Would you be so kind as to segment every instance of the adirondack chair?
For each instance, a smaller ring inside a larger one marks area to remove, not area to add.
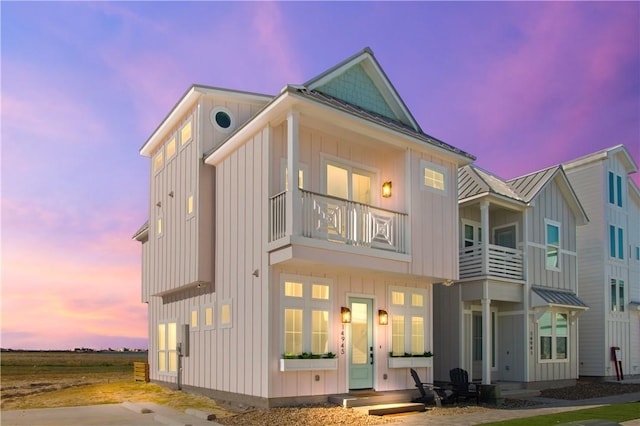
[[[411,401],[425,404],[429,404],[434,403],[437,407],[441,407],[442,403],[443,395],[446,397],[446,394],[440,394],[440,389],[429,383],[425,383],[421,381],[418,374],[414,369],[410,369],[410,371],[415,383],[415,385],[419,391],[421,396]]]
[[[479,388],[476,384],[469,382],[468,374],[466,370],[459,368],[450,369],[450,383],[453,393],[452,398],[457,402],[461,399],[469,400],[473,397],[478,405],[479,401]]]

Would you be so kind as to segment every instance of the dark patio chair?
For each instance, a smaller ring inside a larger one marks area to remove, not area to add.
[[[453,393],[452,398],[457,402],[461,399],[468,400],[474,398],[477,405],[479,402],[479,387],[475,383],[469,382],[468,374],[466,370],[459,368],[450,369],[450,383]]]
[[[412,402],[427,404],[431,404],[434,403],[437,407],[441,407],[443,399],[446,399],[446,395],[444,392],[444,390],[437,387],[430,383],[426,383],[421,381],[418,374],[414,369],[410,369],[410,371],[416,386],[420,393],[420,397],[412,400]]]

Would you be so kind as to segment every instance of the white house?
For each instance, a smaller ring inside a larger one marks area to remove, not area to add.
[[[589,307],[578,296],[579,287],[577,260],[576,231],[589,220],[560,165],[507,181],[469,164],[459,170],[459,279],[449,286],[435,286],[434,291],[434,347],[438,355],[434,360],[434,372],[436,381],[449,381],[449,369],[460,367],[466,369],[472,378],[486,384],[498,382],[514,382],[526,387],[564,385],[578,378],[578,317]]]
[[[220,399],[267,407],[299,401],[326,400],[327,396],[355,389],[395,390],[415,388],[408,367],[416,368],[424,380],[433,381],[432,360],[423,354],[434,351],[432,297],[434,284],[458,279],[458,228],[457,169],[474,161],[472,156],[424,133],[368,48],[301,85],[286,85],[278,95],[272,96],[194,85],[189,89],[140,149],[140,154],[151,159],[150,176],[149,221],[133,237],[143,243],[142,301],[149,305],[149,374],[154,382],[175,383]]]
[[[580,228],[577,235],[580,278],[580,296],[591,308],[580,318],[580,374],[585,376],[616,377],[616,370],[611,348],[620,348],[617,359],[621,361],[623,376],[640,375],[640,192],[637,186],[628,176],[638,170],[637,164],[622,144],[574,160],[564,164],[568,176],[590,219],[590,224]]]

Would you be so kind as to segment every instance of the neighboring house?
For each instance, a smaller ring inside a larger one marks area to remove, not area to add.
[[[535,387],[534,382],[562,384],[577,379],[579,363],[577,318],[589,307],[577,296],[579,286],[576,253],[576,229],[587,222],[587,217],[561,166],[557,166],[507,181],[473,165],[460,168],[458,177],[460,270],[459,279],[448,286],[435,286],[434,291],[434,371],[435,381],[448,381],[450,368],[461,367],[469,371],[470,377],[486,384],[499,381],[518,382],[527,387]]]
[[[637,164],[622,144],[574,160],[564,164],[568,176],[590,219],[590,223],[578,230],[578,253],[580,277],[580,297],[590,306],[590,310],[580,318],[580,374],[586,376],[617,377],[611,347],[620,347],[623,375],[640,375],[640,192],[637,186],[628,176],[638,170]]]
[[[433,381],[430,357],[395,358],[389,355],[435,353],[436,359],[444,355],[433,347],[432,289],[435,283],[458,279],[458,224],[457,169],[474,161],[473,156],[424,134],[368,48],[302,85],[287,85],[276,97],[193,85],[140,149],[140,154],[151,159],[149,221],[133,237],[143,243],[142,301],[148,303],[150,377],[157,382],[174,384],[221,399],[265,407],[314,400],[353,389],[395,390],[415,388],[407,367],[415,366],[424,380]]]

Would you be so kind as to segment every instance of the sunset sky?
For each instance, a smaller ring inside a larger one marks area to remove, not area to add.
[[[395,3],[379,2],[333,3],[13,2],[0,2],[1,23],[1,224],[2,332],[0,344],[3,348],[45,349],[138,347],[147,348],[146,306],[140,302],[140,245],[130,237],[147,219],[149,161],[137,151],[191,83],[276,95],[288,83],[302,83],[368,46],[425,132],[478,157],[477,164],[507,179],[618,144],[625,144],[636,162],[640,162],[640,2],[587,2]]]

